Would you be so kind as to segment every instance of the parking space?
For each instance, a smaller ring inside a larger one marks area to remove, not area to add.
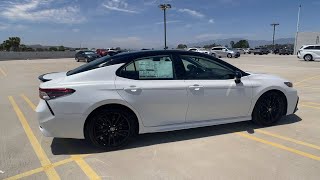
[[[294,56],[264,55],[242,55],[239,59],[223,59],[245,71],[270,73],[281,76],[292,81],[300,96],[299,110],[296,114],[285,117],[275,126],[261,128],[249,122],[245,122],[193,129],[170,132],[138,135],[132,143],[120,150],[109,152],[105,152],[89,145],[83,140],[44,137],[39,130],[35,110],[38,100],[39,75],[49,72],[67,71],[82,64],[71,59],[33,60],[21,61],[0,61],[0,80],[1,84],[0,93],[0,179],[98,179],[219,179],[319,179],[320,173],[320,120],[320,61],[308,62],[299,60]]]

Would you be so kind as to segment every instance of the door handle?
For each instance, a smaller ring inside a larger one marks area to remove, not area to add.
[[[197,91],[198,91],[204,87],[202,86],[196,84],[196,85],[189,86],[189,90],[190,89]]]
[[[124,88],[125,91],[137,92],[140,88],[139,88],[134,85],[132,85],[128,88]]]

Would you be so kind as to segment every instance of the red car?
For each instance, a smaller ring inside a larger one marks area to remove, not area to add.
[[[97,49],[96,52],[98,54],[102,57],[108,55],[110,51],[111,53],[112,51],[112,54],[116,52],[116,50],[111,48],[107,48],[109,49]]]

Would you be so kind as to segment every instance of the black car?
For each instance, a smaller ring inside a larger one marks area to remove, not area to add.
[[[284,48],[279,50],[279,55],[293,55],[293,49],[290,49]]]
[[[82,60],[84,60],[86,62],[90,62],[96,59],[102,57],[95,52],[93,51],[80,51],[76,53],[75,56],[75,60],[78,62]]]

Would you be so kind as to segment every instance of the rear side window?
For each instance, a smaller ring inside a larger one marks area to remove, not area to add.
[[[320,46],[315,46],[316,51],[317,50],[320,50]]]
[[[142,80],[168,80],[173,79],[175,78],[173,64],[172,58],[169,56],[153,56],[151,57],[146,57],[138,59],[135,60],[127,65],[122,69],[120,71],[119,76],[125,78],[129,79]]]

